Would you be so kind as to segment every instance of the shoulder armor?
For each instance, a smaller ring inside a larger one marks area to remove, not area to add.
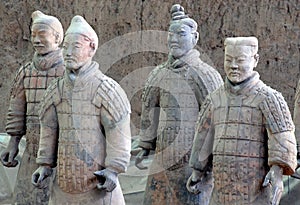
[[[117,82],[110,78],[104,75],[103,76],[105,76],[102,78],[92,102],[95,106],[99,108],[102,106],[110,113],[112,117],[115,122],[118,122],[123,119],[123,117],[127,116],[131,111],[130,103],[125,92]]]
[[[217,70],[205,63],[200,60],[196,67],[195,66],[191,67],[191,72],[190,74],[192,78],[195,81],[202,98],[205,99],[206,96],[218,88],[222,85],[223,85],[223,81],[221,76],[218,72]]]
[[[199,74],[197,75],[200,81],[202,81],[209,93],[215,90],[221,86],[222,84],[223,86],[223,80],[221,76],[217,70],[209,65],[201,61],[200,61],[197,67],[194,67],[194,70]]]
[[[49,108],[52,105],[57,106],[61,101],[61,95],[60,91],[62,90],[63,82],[63,77],[59,77],[55,79],[54,79],[49,86],[45,92],[40,104],[39,113],[40,118],[42,117]]]
[[[29,67],[30,69],[31,62],[26,63],[24,66],[21,66],[16,74],[16,76],[14,78],[10,92],[11,97],[12,96],[15,96],[17,93],[19,89],[19,88],[23,83],[23,81],[26,75],[26,69],[27,71]]]
[[[155,85],[159,83],[159,74],[162,69],[163,69],[165,64],[161,64],[152,70],[148,76],[147,80],[145,84],[145,86],[143,90],[142,97],[142,101],[145,102],[146,102],[149,95],[152,90],[153,92],[153,89],[157,89],[157,87],[153,85]]]
[[[266,86],[259,91],[264,95],[264,98],[260,105],[262,111],[264,116],[265,116],[267,125],[268,127],[272,133],[278,133],[286,131],[290,131],[294,129],[294,125],[292,119],[288,106],[281,93],[267,86]]]

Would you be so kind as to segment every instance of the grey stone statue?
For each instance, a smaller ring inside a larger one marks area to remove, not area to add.
[[[214,178],[214,187],[210,204],[217,205],[245,204],[250,205],[278,205],[283,189],[282,175],[289,175],[293,174],[297,164],[296,157],[296,143],[294,133],[294,126],[288,106],[281,94],[263,83],[259,78],[258,72],[254,71],[259,59],[258,50],[258,40],[254,37],[237,37],[225,39],[225,48],[224,69],[227,77],[224,85],[212,93],[208,95],[200,111],[200,117],[197,123],[196,133],[190,160],[190,165],[194,170],[187,183],[187,188],[194,193],[198,194],[201,180],[205,179],[206,170],[212,169]]]
[[[118,174],[125,171],[129,162],[131,145],[130,122],[130,104],[125,93],[118,83],[106,76],[100,71],[98,63],[92,60],[98,46],[98,36],[82,16],[74,16],[65,34],[65,40],[63,44],[63,54],[66,70],[65,75],[52,83],[43,98],[40,111],[41,133],[37,161],[40,167],[32,174],[32,183],[38,187],[42,187],[44,179],[52,174],[52,167],[56,167],[57,172],[51,192],[49,204],[55,205],[59,204],[78,205],[86,204],[119,205],[125,204],[118,178]]]
[[[140,141],[139,146],[141,149],[137,156],[136,163],[137,167],[144,168],[141,163],[144,158],[149,154],[150,150],[155,150],[155,154],[153,162],[150,168],[150,174],[147,182],[144,201],[145,205],[154,205],[162,204],[166,205],[193,204],[208,204],[213,182],[207,179],[206,188],[200,195],[194,195],[188,192],[185,186],[187,180],[192,171],[188,166],[188,158],[189,160],[194,135],[195,125],[200,108],[207,94],[213,91],[223,84],[222,78],[218,72],[199,58],[199,52],[194,48],[198,40],[197,23],[186,15],[182,6],[177,4],[172,6],[171,10],[172,18],[169,28],[168,42],[169,52],[168,60],[154,69],[149,75],[148,79],[143,92],[142,105],[141,124]]]
[[[300,166],[300,81],[299,79],[298,83],[295,96],[294,111],[293,119],[295,126],[295,134],[297,145],[297,162],[298,160],[296,171],[292,176],[298,179],[300,179],[300,174],[298,170],[299,170]]]
[[[63,39],[63,29],[61,24],[56,17],[46,15],[39,11],[32,12],[31,41],[35,50],[32,61],[21,67],[15,76],[10,95],[10,103],[7,118],[6,132],[11,136],[8,146],[1,154],[1,161],[4,166],[11,167],[15,167],[19,162],[15,159],[19,150],[18,146],[21,138],[25,135],[27,145],[21,161],[17,177],[16,185],[14,189],[14,201],[18,204],[48,204],[49,192],[47,187],[40,190],[32,186],[31,181],[32,172],[37,169],[36,160],[40,131],[38,116],[38,105],[46,89],[52,80],[59,76],[62,76],[64,72],[63,59],[61,51],[59,47]]]

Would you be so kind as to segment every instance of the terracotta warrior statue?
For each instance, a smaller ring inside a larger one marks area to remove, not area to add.
[[[98,36],[90,25],[80,16],[74,16],[65,34],[65,39],[63,45],[63,54],[66,70],[65,75],[53,82],[47,90],[41,103],[40,117],[41,127],[41,133],[37,161],[40,167],[32,174],[32,183],[38,187],[43,186],[44,179],[50,176],[52,168],[56,167],[57,172],[51,192],[49,204],[88,205],[92,204],[113,205],[121,205],[125,203],[118,180],[118,174],[125,171],[130,159],[131,138],[130,129],[130,104],[125,93],[118,83],[106,76],[100,71],[98,62],[91,61],[98,47]]]
[[[194,193],[199,193],[200,182],[204,179],[206,171],[212,168],[214,179],[214,187],[210,204],[217,205],[245,204],[250,205],[275,205],[279,204],[283,188],[282,176],[293,174],[297,164],[296,157],[296,143],[294,133],[294,126],[288,106],[281,94],[263,83],[259,78],[259,74],[253,70],[256,66],[259,58],[258,52],[258,40],[254,37],[237,37],[225,39],[225,46],[224,69],[227,77],[224,85],[212,93],[208,95],[201,109],[196,131],[190,162],[193,172],[187,183],[187,188]]]
[[[300,174],[298,170],[299,170],[300,164],[300,81],[299,79],[298,83],[295,96],[293,119],[295,126],[295,135],[297,143],[297,158],[298,162],[296,171],[292,176],[296,178],[300,179]]]
[[[209,199],[212,188],[212,182],[209,178],[206,183],[205,189],[200,195],[194,195],[188,192],[185,186],[187,180],[192,171],[188,165],[194,135],[195,125],[200,108],[207,94],[215,90],[223,84],[222,78],[216,70],[205,63],[199,57],[199,52],[194,48],[198,40],[197,23],[186,15],[182,6],[177,4],[172,6],[171,11],[172,19],[170,23],[168,38],[169,55],[167,61],[154,69],[149,76],[143,92],[142,105],[141,124],[140,141],[139,146],[142,150],[137,154],[136,165],[139,168],[145,168],[141,163],[144,158],[149,154],[150,150],[155,150],[155,154],[153,162],[151,166],[145,193],[144,205],[176,205],[187,204],[192,205],[201,204],[205,205]]]
[[[10,167],[14,167],[19,163],[15,158],[19,151],[18,146],[22,137],[25,136],[27,145],[21,161],[17,177],[16,185],[14,189],[14,202],[18,204],[28,204],[35,205],[48,204],[49,193],[46,184],[44,189],[36,189],[31,183],[31,174],[39,167],[36,164],[36,159],[40,134],[40,129],[38,117],[38,105],[46,89],[52,80],[59,76],[62,76],[64,72],[63,59],[61,49],[58,47],[61,43],[63,39],[63,28],[59,20],[55,17],[46,15],[39,11],[32,12],[31,41],[35,50],[32,61],[21,67],[15,76],[10,95],[10,104],[7,116],[6,132],[11,136],[8,146],[1,155],[1,161],[4,166]]]

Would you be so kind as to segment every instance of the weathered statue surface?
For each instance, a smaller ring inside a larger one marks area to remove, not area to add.
[[[299,171],[300,163],[300,81],[299,79],[298,83],[295,96],[293,119],[295,126],[295,134],[297,145],[297,158],[298,162],[296,171],[293,176],[299,179],[300,179],[300,175],[298,169]]]
[[[63,59],[61,51],[59,47],[63,39],[63,29],[61,24],[57,18],[46,15],[39,11],[32,12],[31,41],[35,51],[32,61],[21,67],[16,75],[11,89],[9,111],[8,109],[6,131],[11,137],[8,145],[1,155],[1,161],[4,166],[11,167],[17,166],[18,162],[15,158],[19,150],[18,146],[22,137],[26,135],[26,141],[27,145],[21,161],[17,178],[16,185],[14,189],[14,201],[18,204],[48,204],[49,195],[48,186],[43,189],[38,189],[31,185],[31,175],[37,168],[36,159],[40,134],[40,129],[38,117],[38,105],[46,89],[50,84],[52,80],[59,76],[62,76],[64,72]]]
[[[149,155],[150,150],[155,150],[155,154],[153,162],[150,169],[150,173],[146,187],[144,202],[145,205],[168,204],[172,205],[187,204],[207,204],[212,188],[212,182],[210,179],[206,184],[205,191],[198,195],[193,195],[187,191],[185,184],[192,170],[188,166],[188,160],[190,156],[194,134],[195,126],[200,108],[207,94],[224,84],[220,75],[214,68],[201,61],[199,57],[199,52],[194,48],[198,40],[197,23],[192,19],[185,15],[183,7],[177,4],[171,8],[172,19],[170,23],[168,38],[169,56],[167,61],[154,69],[150,74],[143,92],[142,107],[140,141],[139,145],[142,149],[138,155],[136,163],[137,167],[143,168],[140,163],[145,156]]]
[[[294,125],[286,102],[280,93],[264,84],[259,78],[259,74],[253,70],[257,65],[259,57],[257,53],[258,49],[258,40],[254,37],[238,37],[225,39],[225,48],[224,67],[227,78],[224,85],[212,93],[208,95],[201,109],[196,131],[190,162],[193,172],[187,183],[187,188],[194,193],[198,193],[201,186],[197,183],[204,179],[205,170],[212,168],[214,179],[214,187],[210,205],[224,205],[241,204],[256,205],[279,204],[283,187],[282,175],[289,175],[293,174],[297,164],[296,157],[296,143],[294,133]]]
[[[74,16],[65,34],[65,39],[63,45],[63,54],[66,70],[65,75],[53,82],[47,91],[41,103],[40,121],[41,125],[41,133],[37,161],[40,166],[32,176],[32,181],[35,186],[39,187],[43,186],[43,179],[51,174],[51,168],[56,166],[56,175],[50,197],[50,204],[56,205],[61,204],[103,204],[120,205],[125,203],[118,180],[118,174],[126,170],[130,157],[131,138],[130,129],[130,104],[125,93],[118,83],[106,76],[100,71],[98,63],[92,60],[98,46],[98,36],[82,16]]]

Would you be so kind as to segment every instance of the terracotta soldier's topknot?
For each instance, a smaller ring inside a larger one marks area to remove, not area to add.
[[[185,24],[189,26],[195,31],[197,30],[197,23],[191,18],[187,15],[185,14],[184,9],[180,4],[174,4],[171,9],[170,11],[171,13],[171,18],[172,18],[170,23],[172,24],[174,22],[180,21]]]
[[[59,20],[55,17],[53,16],[47,15],[38,10],[32,13],[32,24],[45,24],[54,30],[59,36],[59,44],[62,42],[63,38],[63,29],[62,25]]]
[[[184,8],[179,4],[174,4],[171,9],[172,20],[177,20],[185,18],[189,18],[187,17],[189,16],[185,15]]]

